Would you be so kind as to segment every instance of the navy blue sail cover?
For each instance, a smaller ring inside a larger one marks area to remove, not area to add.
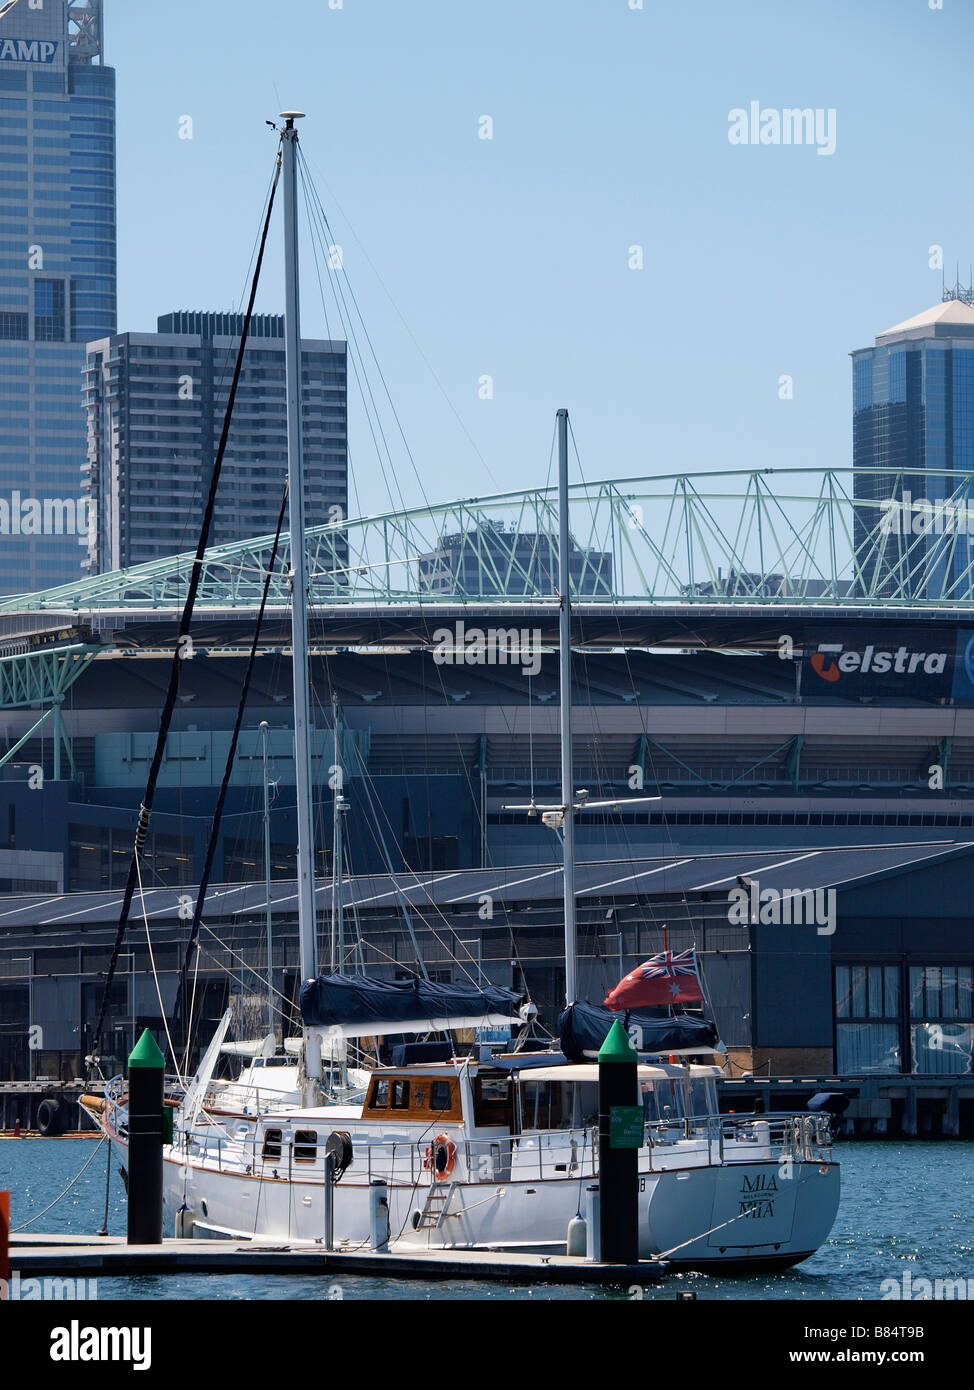
[[[628,1030],[637,1026],[643,1031],[639,1051],[648,1054],[664,1053],[692,1047],[706,1048],[716,1045],[718,1038],[714,1024],[707,1020],[689,1015],[653,1017],[635,1012],[615,1012],[603,1007],[576,1002],[559,1015],[559,1036],[564,1056],[574,1062],[590,1060],[605,1040],[614,1020],[618,1018]]]
[[[515,1017],[523,997],[508,989],[490,985],[442,984],[420,979],[393,982],[374,979],[363,975],[321,975],[318,979],[305,981],[300,992],[300,1005],[303,1023],[308,1026],[325,1027],[391,1023],[464,1017],[479,1018],[492,1013]]]

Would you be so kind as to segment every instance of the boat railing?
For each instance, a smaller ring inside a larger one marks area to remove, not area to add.
[[[217,1111],[230,1107],[246,1116],[256,1116],[275,1111],[283,1105],[293,1104],[297,1091],[275,1089],[253,1083],[228,1080],[211,1083],[204,1096],[202,1109]],[[367,1091],[367,1087],[345,1087],[326,1093],[330,1101],[342,1104],[353,1104],[363,1100]]]
[[[455,1179],[470,1183],[597,1176],[599,1165],[597,1127],[590,1124],[569,1128],[525,1131],[519,1134],[457,1139],[440,1155],[433,1136],[381,1135],[363,1144],[353,1121],[336,1122],[336,1132],[348,1134],[353,1146],[349,1171],[355,1180],[383,1180],[392,1185],[422,1186]],[[645,1122],[643,1149],[649,1169],[668,1168],[694,1154],[707,1166],[771,1158],[777,1161],[822,1162],[831,1160],[831,1137],[828,1116],[767,1113],[711,1115]],[[334,1132],[295,1124],[294,1129],[267,1130],[251,1124],[236,1135],[213,1127],[181,1131],[176,1143],[190,1159],[216,1164],[218,1169],[299,1181],[323,1181],[326,1149]]]
[[[706,1151],[708,1164],[747,1161],[755,1149],[784,1161],[829,1161],[831,1157],[831,1135],[828,1115],[770,1113],[706,1115],[650,1121],[646,1125],[646,1140],[649,1151],[650,1168],[657,1166],[653,1156],[658,1153],[658,1163],[665,1164],[666,1150],[678,1144],[685,1153],[689,1145]]]
[[[276,1091],[250,1084],[227,1080],[229,1081],[212,1083],[203,1096],[202,1109],[215,1111],[231,1108],[245,1115],[259,1115],[288,1103],[289,1092]]]

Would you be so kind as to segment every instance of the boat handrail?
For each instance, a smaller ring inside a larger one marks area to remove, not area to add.
[[[451,1177],[456,1160],[461,1160],[459,1176],[468,1183],[505,1181],[515,1172],[525,1177],[594,1176],[598,1171],[598,1128],[590,1124],[561,1129],[525,1130],[518,1134],[472,1137],[459,1136],[447,1171],[437,1170],[433,1129],[416,1139],[396,1134],[378,1135],[365,1144],[355,1132],[356,1120],[337,1116],[334,1129],[350,1133],[353,1145],[352,1172],[370,1181],[381,1178],[393,1185],[433,1184]],[[643,1149],[649,1169],[670,1168],[677,1153],[706,1153],[707,1164],[754,1161],[754,1149],[779,1161],[831,1161],[831,1136],[828,1115],[759,1112],[752,1114],[722,1114],[645,1122]],[[323,1180],[325,1147],[332,1131],[322,1126],[320,1114],[303,1125],[298,1113],[269,1131],[250,1125],[245,1134],[233,1136],[212,1127],[179,1132],[176,1142],[188,1155],[216,1161],[221,1172],[225,1164],[236,1171],[296,1179]]]

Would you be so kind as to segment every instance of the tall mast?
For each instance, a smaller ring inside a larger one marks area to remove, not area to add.
[[[561,770],[561,796],[564,809],[564,822],[562,836],[564,872],[565,962],[565,988],[566,1006],[577,1000],[577,978],[574,853],[574,795],[572,770],[571,671],[570,537],[568,495],[568,411],[560,408],[557,413],[559,481],[560,714]]]
[[[339,974],[343,974],[344,950],[343,873],[343,852],[342,817],[348,805],[344,798],[343,789],[345,771],[341,759],[341,714],[337,694],[332,696],[334,738],[333,797],[333,858],[331,920],[331,970]]]
[[[267,721],[261,721],[259,728],[262,742],[263,786],[264,875],[265,881],[265,912],[268,990],[268,1033],[276,1035],[274,1008],[273,927],[270,891],[271,883],[270,854],[270,812],[268,770],[268,748],[269,726]]]
[[[295,123],[304,113],[290,111],[281,113],[284,186],[284,212],[286,375],[291,582],[292,592],[292,653],[298,857],[298,911],[301,981],[318,978],[318,959],[315,911],[313,816],[311,794],[311,748],[309,703],[308,637],[301,387],[301,348],[298,265],[299,259],[296,162],[298,135]],[[319,1047],[306,1045],[304,1063],[311,1093],[322,1073]]]

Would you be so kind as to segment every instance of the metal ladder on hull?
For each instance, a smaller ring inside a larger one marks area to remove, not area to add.
[[[452,1182],[447,1186],[440,1183],[431,1183],[419,1220],[416,1224],[415,1230],[430,1229],[438,1229],[449,1214],[449,1207],[456,1188],[456,1183]]]

